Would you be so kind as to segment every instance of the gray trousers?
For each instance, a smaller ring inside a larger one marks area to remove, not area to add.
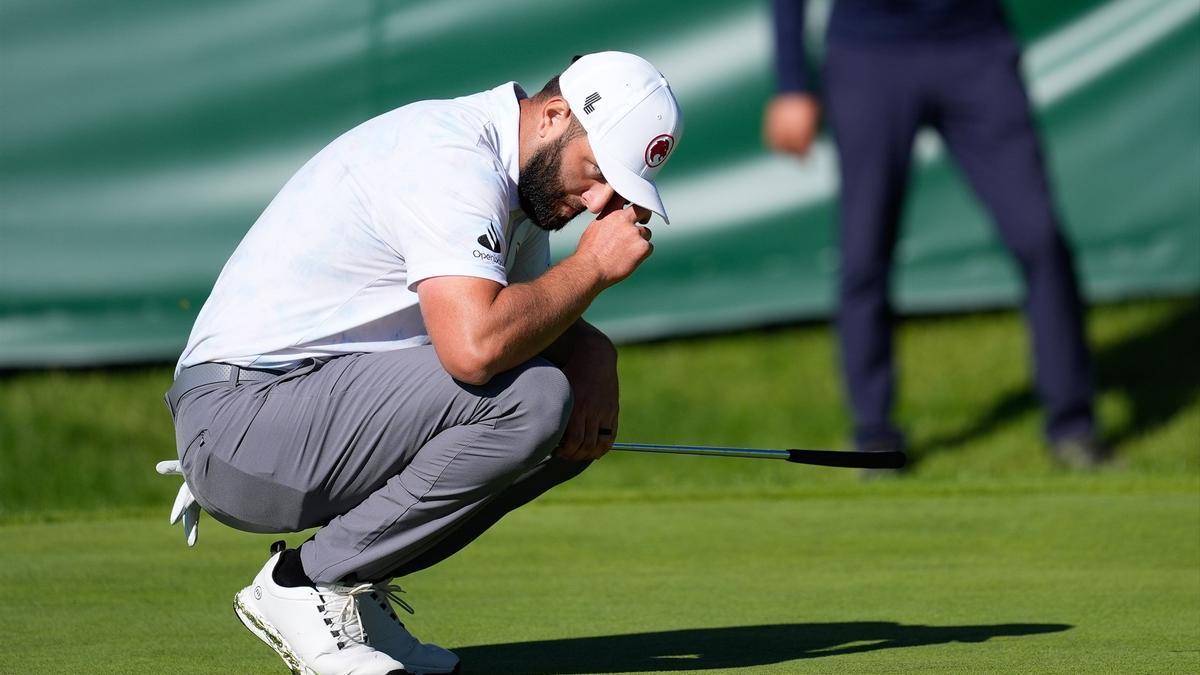
[[[431,346],[378,353],[349,355],[306,365],[267,381],[211,384],[194,389],[180,399],[176,415],[176,433],[183,472],[197,500],[217,521],[250,532],[290,532],[321,527],[299,550],[305,571],[316,582],[377,581],[423,569],[458,551],[510,511],[580,473],[587,465],[550,456],[565,429],[571,406],[571,389],[562,371],[538,357],[477,387],[457,382],[444,371]]]

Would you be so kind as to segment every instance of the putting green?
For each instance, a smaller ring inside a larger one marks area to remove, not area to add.
[[[811,497],[591,500],[583,489],[515,513],[461,555],[403,582],[418,613],[408,623],[420,637],[456,649],[469,672],[597,673],[695,671],[718,672],[1200,672],[1200,485],[1192,478],[1116,484],[1078,482],[1066,477],[1031,488],[1004,484],[966,494],[914,488],[897,481]],[[264,561],[271,537],[237,533],[204,519],[198,548],[187,550],[177,529],[167,526],[163,513],[75,521],[15,523],[0,526],[0,636],[0,673],[280,673],[283,664],[235,620],[230,599]]]
[[[1025,329],[1014,313],[908,321],[898,342],[904,384],[897,416],[911,432],[915,462],[905,479],[862,483],[853,472],[763,461],[611,454],[581,477],[513,515],[459,556],[403,582],[419,612],[410,623],[419,636],[457,649],[470,672],[610,673],[626,671],[811,672],[1200,672],[1200,362],[1193,355],[1200,336],[1200,304],[1189,298],[1099,307],[1089,315],[1098,373],[1100,419],[1118,460],[1098,473],[1071,474],[1053,467],[1039,441],[1040,411],[1029,387]],[[170,367],[12,374],[0,379],[0,673],[282,673],[282,663],[234,619],[230,600],[261,566],[272,538],[233,532],[206,518],[195,551],[164,521],[178,482],[153,474],[153,463],[172,454],[173,436],[160,400]],[[844,447],[845,420],[830,329],[823,325],[621,348],[622,440],[774,447]]]

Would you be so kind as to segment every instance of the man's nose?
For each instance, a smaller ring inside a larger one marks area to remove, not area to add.
[[[615,192],[611,186],[606,183],[597,183],[584,192],[581,198],[585,206],[590,212],[594,214],[598,213],[614,198]]]

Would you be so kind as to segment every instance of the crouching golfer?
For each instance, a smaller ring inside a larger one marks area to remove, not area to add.
[[[288,532],[320,528],[296,550],[276,544],[264,568],[233,600],[238,617],[297,673],[441,673],[459,670],[454,653],[414,639],[392,610],[390,580],[436,564],[464,547],[510,511],[576,475],[610,448],[617,425],[618,393],[614,347],[605,336],[579,318],[598,293],[628,276],[652,251],[647,223],[653,211],[667,219],[653,179],[680,136],[681,112],[666,80],[651,64],[629,53],[607,52],[583,56],[531,98],[514,82],[455,100],[418,102],[381,115],[342,135],[302,167],[273,200],[232,255],[198,317],[167,397],[175,422],[180,466],[194,500],[220,522],[249,532]],[[548,236],[586,209],[596,215],[572,255],[550,267]]]

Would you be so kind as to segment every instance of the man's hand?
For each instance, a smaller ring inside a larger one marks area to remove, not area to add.
[[[542,352],[576,322],[593,299],[604,289],[629,275],[651,253],[650,230],[636,223],[640,219],[649,219],[649,212],[639,207],[622,208],[626,202],[615,197],[586,229],[576,252],[531,281],[507,285],[474,276],[441,276],[422,280],[417,287],[422,315],[438,357],[448,373],[459,381],[478,385]]]
[[[763,134],[766,145],[772,150],[802,156],[806,155],[818,131],[821,109],[820,102],[815,96],[805,93],[787,93],[778,95],[770,101],[764,115]]]
[[[653,252],[653,246],[650,242],[651,230],[639,223],[648,221],[649,213],[645,208],[635,206],[623,208],[626,203],[619,195],[614,195],[613,199],[602,209],[598,216],[585,230],[580,239],[576,253],[591,258],[606,287],[613,285],[629,276]]]
[[[591,460],[601,457],[611,449],[617,431],[619,400],[619,391],[616,367],[617,353],[608,338],[594,328],[580,321],[579,331],[570,356],[563,368],[572,388],[574,404],[560,447],[557,451],[559,457],[574,460]]]

